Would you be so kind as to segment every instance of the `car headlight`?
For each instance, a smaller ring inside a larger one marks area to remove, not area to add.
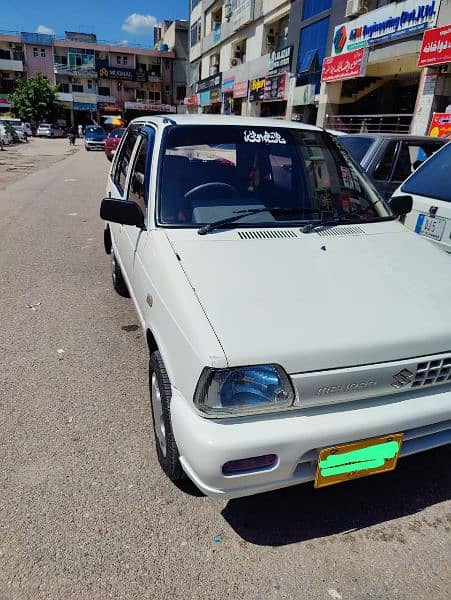
[[[205,368],[200,377],[194,397],[194,403],[200,411],[212,416],[228,416],[277,411],[287,408],[292,405],[295,397],[291,383],[285,371],[279,365],[255,365],[257,366],[240,367],[223,369]]]

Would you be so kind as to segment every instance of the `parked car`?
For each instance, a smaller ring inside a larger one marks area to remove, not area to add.
[[[12,139],[12,143],[18,143],[21,141],[20,139],[17,131],[11,124],[8,119],[0,119],[0,124],[4,125]]]
[[[84,140],[85,149],[88,151],[92,149],[99,149],[103,150],[105,146],[105,141],[107,137],[107,134],[101,126],[95,125],[89,125],[85,127]]]
[[[108,136],[105,141],[105,153],[107,158],[111,161],[118,146],[125,131],[125,128],[117,128],[112,130]]]
[[[7,126],[0,122],[0,138],[3,144],[6,145],[10,145],[14,143],[13,136],[9,130]]]
[[[57,125],[48,123],[41,123],[38,128],[36,133],[37,137],[47,137],[51,138],[60,137],[64,137],[65,134],[63,129]]]
[[[405,226],[430,240],[440,248],[451,254],[451,184],[449,179],[451,171],[451,141],[434,154],[411,175],[396,191],[394,196],[409,194],[413,199],[413,210],[405,217]]]
[[[13,118],[5,117],[4,119],[10,126],[14,128],[17,133],[17,134],[19,141],[23,142],[27,142],[28,141],[27,136],[28,136],[28,132],[26,132],[22,122],[21,119],[17,118]]]
[[[173,115],[137,118],[130,124],[112,163],[100,212],[105,222],[105,251],[111,254],[113,286],[121,295],[131,295],[150,350],[149,381],[157,455],[162,469],[174,481],[186,474],[205,494],[222,498],[239,497],[312,480],[317,488],[395,468],[397,458],[451,442],[451,321],[448,317],[451,292],[448,257],[404,227],[396,218],[409,212],[413,200],[408,195],[394,198],[390,210],[364,175],[328,134],[313,126],[270,119],[241,117]]]
[[[411,136],[407,134],[387,134],[365,133],[363,134],[352,134],[340,136],[339,141],[368,175],[377,189],[385,199],[389,199],[395,190],[415,169],[423,161],[445,144],[446,140],[424,136]]]

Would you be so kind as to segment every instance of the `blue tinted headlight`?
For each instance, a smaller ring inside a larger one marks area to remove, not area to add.
[[[259,365],[255,366],[224,369],[204,369],[195,393],[195,405],[204,412],[219,416],[271,411],[276,411],[290,406],[294,399],[294,393],[288,376],[279,365]]]

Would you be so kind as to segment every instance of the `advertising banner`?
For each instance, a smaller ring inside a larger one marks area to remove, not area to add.
[[[357,50],[345,53],[341,55],[328,57],[324,59],[321,77],[321,81],[326,82],[331,82],[365,76],[368,50],[363,48]]]
[[[123,104],[118,102],[98,102],[97,105],[99,111],[106,112],[121,113],[123,109]]]
[[[232,10],[231,21],[236,29],[242,26],[253,19],[254,0],[232,0]]]
[[[226,76],[228,77],[224,77],[222,84],[222,91],[227,93],[228,92],[232,92],[235,82],[235,77],[233,76]]]
[[[8,94],[2,94],[4,93],[0,94],[0,106],[8,108],[12,106],[11,105],[10,98]]]
[[[433,113],[433,115],[430,126],[428,134],[429,136],[447,138],[451,139],[451,113]]]
[[[176,113],[176,107],[171,105],[161,104],[156,104],[136,102],[129,101],[131,102],[125,102],[124,106],[126,110],[134,110],[154,112],[171,113]]]
[[[215,89],[210,91],[210,100],[212,104],[215,103],[220,103],[221,101],[221,96],[220,91],[219,89]]]
[[[185,97],[184,102],[185,105],[192,106],[198,106],[199,102],[198,96],[199,95],[195,94],[188,97]]]
[[[136,80],[136,70],[130,68],[114,67],[104,66],[98,69],[98,76],[101,78],[107,78],[125,80]]]
[[[73,109],[76,111],[88,111],[92,112],[97,110],[97,105],[92,103],[82,102],[74,102],[73,105]]]
[[[393,2],[371,11],[351,21],[337,26],[334,31],[332,55],[340,54],[350,51],[418,33],[435,25],[440,5],[440,0],[434,0],[419,2],[415,0],[405,0],[401,2]]]
[[[248,80],[244,81],[236,82],[233,89],[233,98],[237,98],[246,97],[248,92]]]
[[[265,77],[261,77],[263,78],[254,79],[249,82],[249,101],[262,101],[263,99],[266,79]]]
[[[451,62],[451,25],[448,25],[428,30],[424,33],[422,45],[419,56],[418,65],[419,67],[423,67]]]
[[[199,93],[222,87],[221,86],[222,78],[222,73],[218,73],[207,78],[201,80],[197,82],[196,92]]]
[[[263,99],[265,101],[272,101],[283,100],[285,97],[286,73],[282,73],[282,74],[269,77],[266,78],[265,83]]]
[[[283,70],[289,70],[291,66],[293,51],[293,46],[288,46],[278,51],[274,51],[269,54],[268,63],[268,68],[270,72],[276,73]]]

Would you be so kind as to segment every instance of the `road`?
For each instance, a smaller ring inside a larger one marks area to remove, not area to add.
[[[448,599],[450,586],[450,450],[443,449],[402,460],[394,472],[315,492],[310,484],[223,504],[198,495],[189,485],[182,491],[169,482],[159,469],[154,452],[147,383],[147,351],[131,301],[118,297],[110,286],[110,261],[102,249],[102,225],[98,215],[108,164],[103,154],[81,150],[0,190],[0,417],[0,600],[47,599],[81,600],[178,598],[325,599]],[[48,140],[61,146],[62,155],[67,150],[65,142]]]

